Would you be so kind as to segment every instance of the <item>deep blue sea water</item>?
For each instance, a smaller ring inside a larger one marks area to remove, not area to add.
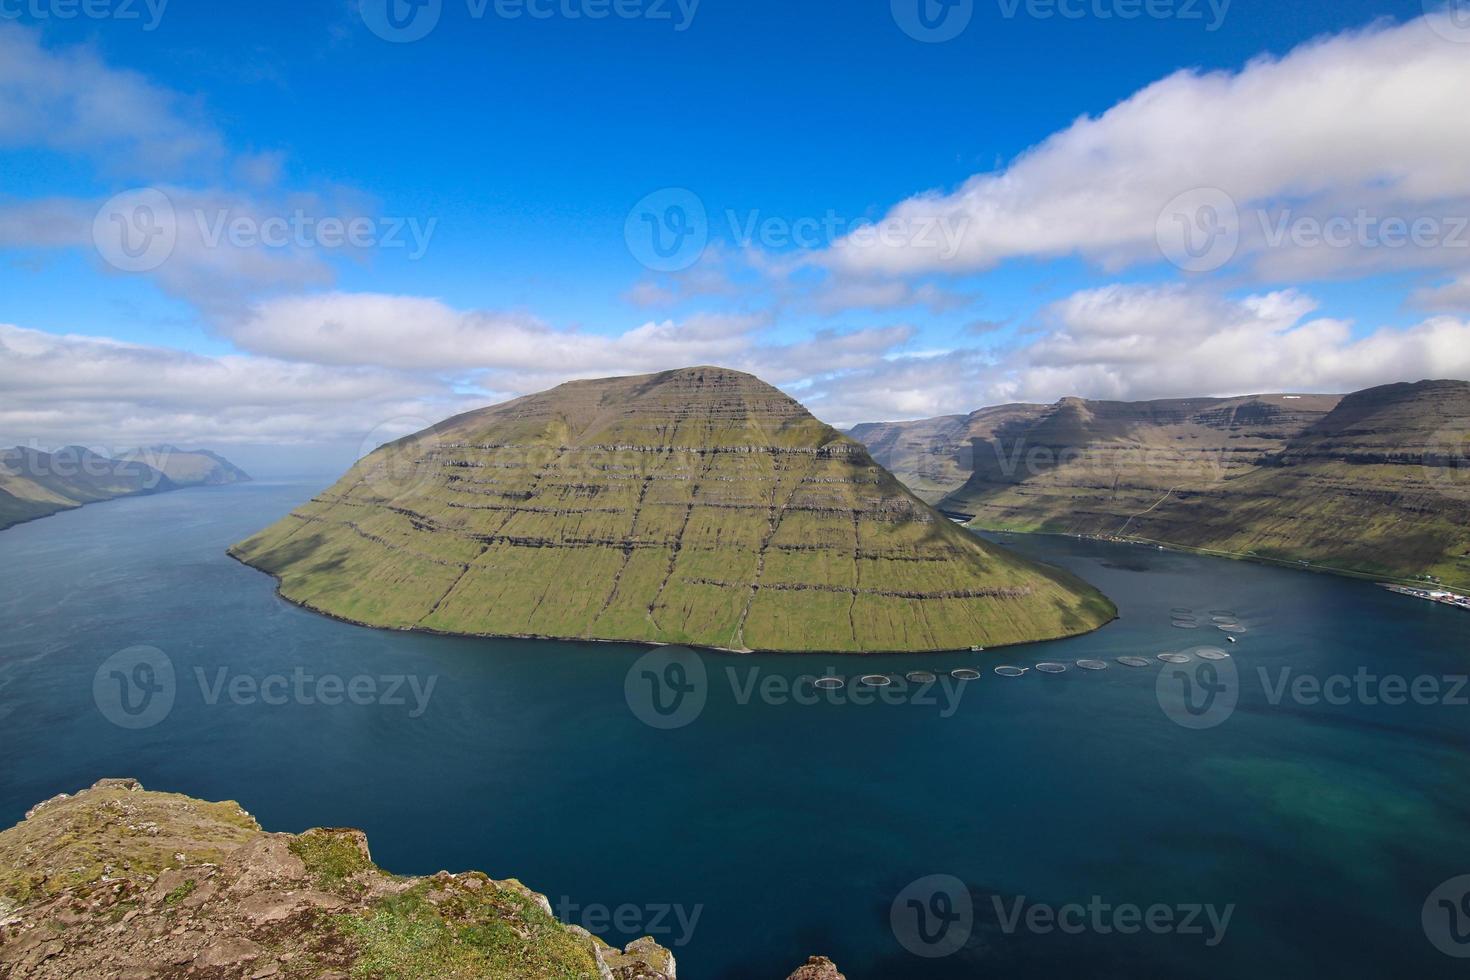
[[[796,657],[666,653],[678,666],[648,661],[643,647],[461,639],[363,630],[302,611],[275,597],[273,580],[225,557],[224,547],[274,520],[317,489],[307,485],[254,484],[108,502],[0,532],[0,825],[10,826],[35,802],[109,776],[136,776],[149,788],[238,800],[271,830],[362,826],[381,865],[403,874],[475,868],[522,879],[613,942],[650,932],[675,950],[684,979],[783,977],[811,952],[832,955],[851,979],[925,977],[1463,977],[1467,965],[1432,945],[1470,937],[1470,909],[1425,902],[1442,883],[1470,872],[1470,691],[1441,680],[1433,703],[1388,704],[1355,688],[1335,704],[1273,693],[1285,677],[1452,678],[1470,671],[1470,614],[1392,595],[1366,582],[1065,538],[1005,537],[1007,545],[1078,571],[1117,601],[1122,619],[1088,638],[1002,651],[914,657]],[[886,693],[892,703],[813,698],[801,676],[972,667],[984,676],[962,687]],[[1232,910],[1225,932],[1106,931],[1120,906],[1163,906],[1178,924],[1193,905]],[[651,677],[686,681],[698,710],[683,728],[651,727]],[[1013,910],[1106,905],[1076,934],[1004,925]],[[1129,669],[1113,658],[1185,650],[1204,644],[1229,650],[1229,661]],[[998,678],[993,665],[1106,659],[1105,671]],[[138,645],[157,649],[175,673],[168,713],[162,673],[138,673]],[[358,704],[315,686],[325,676],[357,681]],[[397,676],[434,686],[421,713],[407,683],[381,703]],[[1229,646],[1210,615],[1229,613],[1247,629]],[[1202,627],[1179,630],[1171,620],[1192,614]],[[280,705],[253,696],[261,682]]]

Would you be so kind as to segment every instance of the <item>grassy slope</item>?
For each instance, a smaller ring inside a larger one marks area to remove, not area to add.
[[[975,515],[976,525],[996,529],[1118,536],[1232,554],[1314,564],[1344,572],[1389,577],[1435,575],[1453,586],[1470,589],[1470,479],[1464,435],[1470,428],[1470,383],[1430,383],[1372,389],[1347,398],[1331,413],[1294,432],[1262,416],[1244,425],[1163,424],[1137,415],[1106,425],[1077,417],[1087,406],[1065,406],[1025,436],[1026,448],[1047,447],[1043,457],[1057,463],[1011,470],[984,459],[969,482],[942,502],[944,509]]]
[[[251,963],[205,970],[207,976],[252,976],[267,962],[282,980],[417,980],[426,976],[462,980],[579,980],[599,976],[599,958],[614,968],[617,978],[663,977],[672,972],[671,955],[648,939],[634,944],[627,956],[555,919],[546,900],[515,880],[496,881],[479,872],[404,880],[376,868],[359,831],[316,829],[300,835],[270,835],[234,802],[210,803],[175,794],[144,791],[133,780],[105,780],[88,790],[42,803],[20,825],[0,833],[0,920],[15,916],[26,928],[0,932],[0,976],[14,963],[45,963],[35,976],[117,976],[122,963],[188,963],[201,946],[222,950],[246,940],[257,951]],[[39,945],[46,955],[27,954]]]
[[[22,448],[0,451],[0,529],[19,523],[91,503],[139,493],[157,492],[174,488],[173,482],[156,470],[140,462],[108,459],[80,449],[66,449],[53,454]]]
[[[323,612],[372,625],[474,634],[670,642],[736,649],[846,651],[953,649],[1051,638],[1092,630],[1115,615],[1106,599],[1080,582],[979,541],[926,508],[853,442],[815,419],[787,396],[747,375],[707,367],[644,377],[577,383],[455,419],[385,448],[362,461],[326,494],[232,550],[237,557],[279,577],[283,596]]]

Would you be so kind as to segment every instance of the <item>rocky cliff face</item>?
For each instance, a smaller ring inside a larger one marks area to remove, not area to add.
[[[282,595],[313,609],[367,625],[469,634],[666,642],[741,650],[798,651],[949,650],[1053,638],[1091,630],[1112,618],[1113,607],[1095,591],[1061,572],[1038,567],[953,527],[878,466],[860,444],[825,426],[789,397],[749,375],[718,368],[694,368],[654,375],[574,383],[447,421],[369,455],[331,489],[284,520],[232,549],[234,556],[280,578]]]
[[[996,529],[1074,533],[1143,540],[1316,565],[1348,572],[1399,577],[1433,575],[1452,585],[1470,586],[1470,382],[1428,381],[1384,386],[1344,397],[1275,395],[1137,403],[1064,400],[1029,422],[975,441],[969,479],[940,502],[941,510],[974,518],[976,525]]]
[[[43,802],[28,813],[23,823],[0,834],[0,976],[10,980],[136,980],[179,977],[266,980],[422,980],[677,980],[674,956],[649,938],[617,951],[581,928],[557,922],[547,899],[514,880],[498,881],[478,872],[403,879],[374,866],[365,836],[354,830],[312,830],[300,835],[267,833],[235,803],[208,803],[178,795],[145,791],[134,779],[103,780],[87,791]],[[801,980],[840,980],[829,960],[814,958],[793,976]]]
[[[934,504],[963,485],[974,471],[973,447],[978,442],[983,445],[1022,431],[1050,410],[1050,406],[1016,404],[986,408],[967,415],[955,415],[917,421],[861,424],[848,431],[852,437],[866,446],[876,460],[926,502]]]

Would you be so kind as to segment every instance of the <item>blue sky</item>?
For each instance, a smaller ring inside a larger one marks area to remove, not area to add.
[[[1168,17],[1124,17],[1144,0],[1064,0],[1065,17],[1041,0],[972,0],[969,24],[953,39],[927,44],[904,33],[902,8],[939,0],[817,2],[622,0],[641,17],[571,18],[588,0],[544,0],[549,18],[472,17],[467,0],[446,0],[433,32],[409,44],[375,36],[356,0],[222,5],[172,0],[155,15],[60,19],[63,0],[0,1],[0,38],[18,53],[0,73],[0,203],[0,322],[29,333],[0,347],[14,370],[97,374],[95,391],[31,381],[0,423],[6,441],[167,439],[355,444],[357,433],[586,376],[723,358],[771,377],[835,423],[970,410],[998,400],[1225,393],[1198,389],[1339,389],[1385,380],[1384,371],[1466,370],[1451,354],[1470,282],[1451,227],[1470,192],[1451,177],[1417,180],[1469,136],[1446,104],[1375,104],[1426,78],[1462,92],[1470,50],[1456,20],[1431,30],[1421,3],[1152,0]],[[188,225],[202,215],[368,217],[379,237],[399,225],[431,231],[412,248],[182,244],[159,269],[112,269],[84,229],[116,193],[159,188]],[[1177,193],[1226,185],[1242,215],[1242,249],[1205,272],[1180,271],[1148,237],[1048,208],[1069,198],[1144,231]],[[930,262],[912,243],[855,252],[825,240],[794,249],[778,235],[733,242],[733,222],[829,223],[841,233],[923,209],[964,218],[965,254]],[[1264,245],[1243,227],[1289,206],[1291,215],[1429,218],[1439,223],[1432,246],[1394,251],[1366,241],[1331,250]],[[638,201],[669,187],[691,190],[709,218],[710,247],[693,267],[665,275],[641,266],[624,227]],[[1205,335],[1243,329],[1236,343],[1276,351],[1219,380],[1199,364],[1164,382],[1175,360],[1087,360],[1102,337],[1145,351],[1168,316]],[[301,403],[276,390],[191,401],[179,392],[219,386],[190,375],[152,399],[142,383],[118,385],[97,364],[130,359],[223,377],[255,369],[285,385],[339,392]],[[1340,71],[1366,95],[1334,102],[1319,80]],[[104,338],[138,347],[126,355],[64,337]],[[1195,125],[1200,136],[1172,146],[1173,133]]]

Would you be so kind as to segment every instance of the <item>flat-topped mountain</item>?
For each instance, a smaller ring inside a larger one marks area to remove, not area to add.
[[[249,476],[222,457],[205,450],[181,451],[168,446],[135,450],[114,459],[74,445],[51,453],[23,446],[0,451],[0,529],[88,504],[125,496],[165,492],[195,485],[214,485],[249,480]]]
[[[1083,633],[1109,621],[1116,611],[1099,593],[1064,572],[1036,565],[964,532],[914,497],[857,443],[817,420],[794,400],[754,376],[703,366],[645,376],[576,382],[449,420],[368,455],[326,493],[230,551],[234,556],[279,578],[282,596],[310,608],[367,625],[472,634],[678,643],[739,650],[798,651],[932,651],[1023,642]]]
[[[1063,400],[1034,418],[972,442],[972,474],[938,504],[945,512],[974,518],[977,527],[1101,535],[1207,549],[1237,555],[1302,562],[1340,571],[1399,577],[1434,576],[1451,585],[1470,586],[1470,383],[1458,380],[1386,385],[1346,396],[1274,395],[1132,403]]]
[[[1046,466],[1048,451],[1058,460],[1063,452],[1075,455],[1084,445],[1100,452],[1149,455],[1151,468],[1168,469],[1168,463],[1193,467],[1206,453],[1215,456],[1207,464],[1230,465],[1283,449],[1289,439],[1325,416],[1341,399],[1335,395],[1262,394],[1230,398],[1175,399],[1140,402],[1089,401],[1070,397],[1053,405],[1013,404],[984,408],[972,413],[907,422],[867,423],[854,427],[849,433],[867,446],[877,460],[928,502],[937,503],[964,486],[978,472],[987,472],[1009,482],[1006,473],[1028,465],[1033,469]]]

